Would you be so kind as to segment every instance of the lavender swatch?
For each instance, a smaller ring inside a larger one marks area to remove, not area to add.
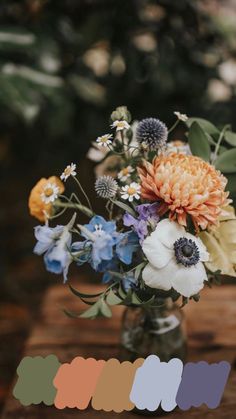
[[[184,368],[182,379],[177,393],[176,402],[180,409],[187,410],[191,408],[192,406],[197,407],[204,403],[210,408],[213,409],[219,406],[224,390],[230,371],[231,367],[229,363],[225,361],[222,361],[216,364],[209,364],[203,361],[196,363],[187,363]]]

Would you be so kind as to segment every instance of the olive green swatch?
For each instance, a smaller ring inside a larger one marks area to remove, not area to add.
[[[55,355],[50,355],[44,358],[40,356],[23,358],[17,369],[18,379],[13,391],[14,397],[20,401],[22,405],[27,406],[34,404],[39,404],[42,402],[47,405],[53,405],[57,390],[53,385],[53,380],[61,364]]]

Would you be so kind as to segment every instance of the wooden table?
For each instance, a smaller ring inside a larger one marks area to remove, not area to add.
[[[186,319],[189,347],[188,359],[194,362],[204,360],[210,363],[225,360],[231,362],[232,368],[221,404],[217,409],[211,410],[204,406],[184,412],[178,409],[164,417],[171,419],[186,418],[214,418],[232,419],[236,418],[236,286],[225,285],[223,286],[204,290],[199,303],[190,302],[184,309]],[[66,286],[58,285],[49,289],[43,302],[40,319],[35,326],[25,348],[25,355],[34,356],[38,355],[45,356],[52,353],[56,355],[61,362],[71,362],[75,356],[92,357],[106,360],[110,358],[119,356],[119,336],[120,320],[123,308],[118,306],[113,310],[114,316],[110,319],[84,320],[85,319],[74,320],[65,316],[62,310],[64,308],[79,312],[85,305],[72,295]],[[95,411],[90,408],[85,411],[79,411],[75,409],[58,410],[53,407],[48,407],[43,405],[24,407],[10,395],[1,419],[66,419],[77,418],[90,419],[139,418],[133,412],[124,412],[120,414],[112,412]],[[77,285],[80,291],[95,293],[101,290],[99,286]]]

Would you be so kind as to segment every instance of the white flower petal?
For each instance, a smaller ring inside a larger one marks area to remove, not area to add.
[[[171,221],[168,219],[164,219],[157,224],[157,228],[153,234],[155,234],[155,239],[161,241],[162,244],[172,249],[173,247],[174,242],[180,238],[181,237],[185,237],[187,233],[186,232],[184,228],[185,227],[180,226],[177,222]]]
[[[172,260],[171,264],[176,268],[173,271],[173,275],[170,279],[172,284],[172,287],[184,297],[190,297],[198,293],[204,286],[204,281],[207,281],[207,276],[204,265],[200,262],[197,264],[190,267],[186,267],[181,264],[178,264]]]
[[[165,268],[160,270],[155,268],[150,264],[148,264],[144,269],[142,275],[143,281],[144,279],[145,284],[151,288],[153,288],[165,290],[170,290],[171,288],[171,284],[170,280],[171,274],[168,269]],[[166,276],[165,273],[165,269],[166,271]]]
[[[162,268],[167,265],[170,260],[174,257],[174,250],[168,248],[162,244],[156,236],[156,231],[154,232],[148,237],[144,240],[142,245],[142,249],[148,260],[154,267],[158,268]]]

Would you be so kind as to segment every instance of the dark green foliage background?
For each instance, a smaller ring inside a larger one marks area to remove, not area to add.
[[[219,123],[231,122],[233,118],[234,94],[228,103],[211,103],[206,94],[207,82],[213,78],[218,78],[217,66],[224,58],[233,53],[230,38],[215,19],[201,9],[199,1],[183,0],[179,1],[165,0],[152,1],[146,0],[51,0],[15,1],[2,0],[0,7],[0,32],[30,34],[34,36],[34,43],[27,45],[20,45],[13,42],[0,42],[0,126],[1,140],[10,152],[10,158],[3,162],[4,167],[16,162],[46,170],[47,174],[60,165],[64,166],[71,159],[77,161],[83,156],[89,146],[89,142],[99,134],[107,131],[107,122],[111,111],[118,105],[126,104],[136,119],[149,115],[158,116],[171,124],[173,110],[180,110],[192,115],[212,117],[213,121]],[[123,57],[126,68],[124,73],[117,75],[111,72],[99,77],[84,63],[83,56],[88,49],[95,46],[100,41],[108,48],[111,62],[116,53]],[[47,57],[57,63],[57,68],[49,76],[61,78],[62,83],[60,87],[46,86],[33,82],[20,74],[8,74],[5,66],[24,66],[48,75],[48,71],[43,62]],[[158,46],[150,51],[144,51],[136,47],[133,41],[133,36],[145,32],[151,33],[156,40]],[[155,6],[160,16],[154,19],[147,18],[145,12],[150,5]],[[35,117],[27,117],[27,110],[34,105],[37,110]],[[209,65],[207,57],[214,57],[215,66]]]

